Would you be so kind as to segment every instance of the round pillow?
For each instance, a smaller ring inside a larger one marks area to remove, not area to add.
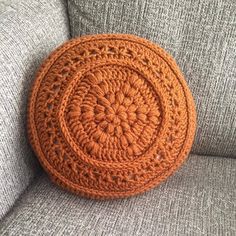
[[[31,91],[28,109],[28,131],[30,142],[41,164],[54,182],[68,190],[86,197],[105,199],[126,197],[138,194],[154,187],[173,173],[185,160],[191,148],[195,132],[196,118],[194,102],[192,96],[180,70],[173,59],[163,49],[147,40],[133,35],[117,34],[100,34],[80,37],[66,42],[52,53],[39,69]]]

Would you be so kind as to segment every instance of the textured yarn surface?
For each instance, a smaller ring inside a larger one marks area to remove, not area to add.
[[[236,118],[235,120],[236,109],[236,0],[134,0],[130,1],[118,0],[69,0],[68,7],[71,33],[72,37],[77,37],[83,35],[103,33],[117,33],[134,34],[150,40],[159,45],[172,55],[178,63],[178,65],[182,71],[195,100],[196,108],[198,116],[198,123],[195,138],[191,151],[194,153],[215,156],[221,156],[236,157]]]
[[[222,157],[202,156],[190,154],[188,159],[175,174],[171,176],[162,184],[157,188],[134,197],[116,200],[101,201],[82,198],[61,190],[52,184],[45,175],[40,176],[21,197],[12,210],[0,224],[0,235],[5,236],[18,236],[20,231],[20,236],[73,236],[77,235],[88,236],[184,236],[236,236],[236,220],[235,216],[236,208],[236,182],[235,159]]]
[[[86,36],[69,41],[53,52],[40,68],[31,93],[28,112],[28,130],[31,143],[42,165],[50,175],[54,182],[71,191],[91,198],[115,198],[131,196],[145,191],[155,186],[169,176],[182,164],[190,150],[193,140],[196,122],[194,102],[185,80],[175,62],[165,51],[158,46],[144,39],[132,35],[110,34]]]

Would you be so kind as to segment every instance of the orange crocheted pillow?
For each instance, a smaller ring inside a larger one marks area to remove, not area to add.
[[[194,102],[188,87],[176,63],[163,49],[147,40],[132,35],[114,34],[105,34],[101,35],[85,36],[67,42],[53,52],[40,68],[32,88],[28,110],[28,130],[30,142],[42,165],[54,182],[71,191],[87,197],[98,198],[117,198],[126,197],[140,193],[152,188],[168,177],[182,164],[190,150],[194,136],[196,122]]]

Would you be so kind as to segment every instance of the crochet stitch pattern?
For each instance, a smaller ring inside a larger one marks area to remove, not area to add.
[[[145,39],[133,35],[121,34],[100,34],[84,36],[68,41],[58,48],[48,57],[40,68],[34,81],[29,99],[28,110],[28,132],[30,142],[41,164],[55,183],[68,190],[86,197],[102,199],[127,197],[141,193],[156,186],[178,169],[187,157],[193,142],[196,125],[196,114],[193,98],[180,70],[172,57],[159,46]]]

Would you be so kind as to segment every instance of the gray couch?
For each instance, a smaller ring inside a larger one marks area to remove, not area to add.
[[[0,204],[0,235],[134,235],[236,235],[236,87],[236,2],[232,0],[186,0],[136,0],[132,1],[118,0],[50,0],[1,0],[0,5]],[[52,184],[40,166],[27,141],[26,128],[26,108],[28,92],[36,71],[43,59],[56,47],[68,39],[85,34],[108,33],[132,33],[151,40],[160,45],[173,55],[183,72],[195,99],[198,115],[198,126],[192,151],[184,165],[166,181],[159,186],[143,194],[126,199],[103,201],[86,199],[67,192]]]

